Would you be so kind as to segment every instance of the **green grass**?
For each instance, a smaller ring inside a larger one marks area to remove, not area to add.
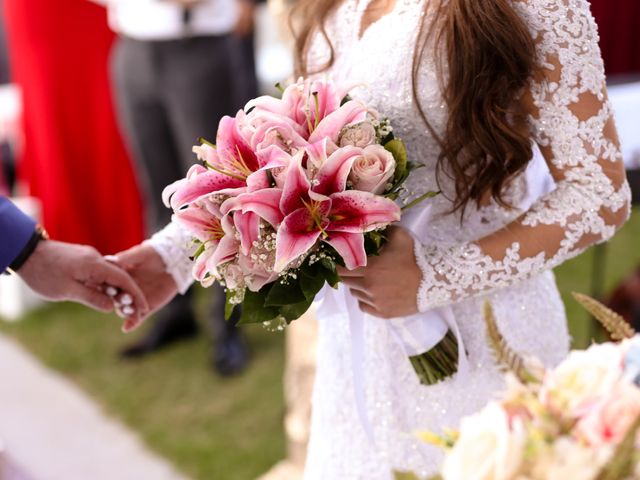
[[[0,323],[0,330],[18,339],[46,364],[70,377],[101,403],[106,410],[138,431],[150,447],[176,464],[178,468],[195,479],[251,480],[283,456],[285,448],[282,421],[284,409],[282,395],[283,339],[281,334],[272,333],[254,325],[245,329],[254,358],[249,371],[241,377],[225,380],[215,377],[209,366],[209,343],[205,337],[170,348],[166,352],[138,362],[119,361],[115,352],[132,339],[120,333],[117,319],[94,313],[80,306],[64,304],[48,306],[27,316],[24,321],[14,324]],[[593,249],[562,265],[556,272],[566,306],[575,346],[584,347],[590,343],[595,331],[589,318],[569,295],[571,291],[590,293]],[[640,211],[635,211],[631,220],[607,246],[607,266],[603,288],[608,291],[640,262]],[[199,298],[202,304],[207,292],[202,291]]]

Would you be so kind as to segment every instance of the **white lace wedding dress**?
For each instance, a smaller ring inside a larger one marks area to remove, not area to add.
[[[421,386],[387,321],[365,315],[361,332],[355,332],[343,303],[346,293],[333,294],[319,316],[319,340],[316,384],[313,400],[312,432],[305,480],[391,480],[393,470],[410,470],[422,475],[435,473],[443,454],[437,448],[422,444],[413,434],[419,430],[439,431],[444,427],[455,427],[461,417],[479,409],[501,388],[502,382],[487,345],[481,309],[486,298],[493,304],[501,329],[511,346],[521,352],[535,355],[547,364],[557,363],[568,351],[569,343],[565,315],[551,269],[594,243],[609,238],[628,215],[629,191],[624,178],[611,110],[606,98],[603,67],[597,44],[597,32],[586,0],[522,0],[513,2],[536,40],[539,61],[545,68],[545,76],[532,84],[531,93],[538,112],[530,117],[531,137],[541,148],[557,185],[550,193],[541,183],[545,175],[531,170],[512,183],[508,198],[521,209],[509,210],[493,204],[478,210],[469,207],[462,226],[458,216],[447,214],[451,206],[444,194],[430,201],[429,225],[421,225],[420,208],[402,219],[406,226],[420,231],[416,254],[424,276],[417,300],[420,311],[446,306],[453,314],[468,353],[469,372],[431,387]],[[361,17],[368,1],[346,0],[326,27],[335,49],[335,63],[329,72],[338,84],[361,85],[352,95],[371,104],[393,120],[396,133],[406,142],[411,159],[425,164],[410,179],[410,190],[416,195],[437,188],[434,175],[439,150],[420,118],[411,95],[411,66],[415,39],[424,0],[398,0],[392,12],[370,26],[359,39]],[[418,88],[430,122],[441,132],[448,114],[437,83],[433,48],[425,56]],[[177,277],[189,279],[176,226],[171,226],[153,241]],[[325,59],[327,49],[319,38],[312,49],[314,61]],[[450,194],[451,188],[444,178],[440,187]],[[363,426],[363,417],[370,423],[369,436]],[[354,344],[363,350],[354,356]],[[354,384],[354,373],[362,378]]]

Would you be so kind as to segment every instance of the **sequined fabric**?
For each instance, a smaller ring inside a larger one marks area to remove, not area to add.
[[[394,11],[369,27],[358,39],[361,15],[368,1],[347,0],[333,16],[327,28],[335,49],[335,63],[328,73],[340,84],[357,85],[352,95],[372,105],[392,119],[396,133],[406,142],[410,157],[425,164],[408,181],[412,197],[440,187],[445,193],[431,201],[432,213],[423,243],[416,246],[416,256],[425,276],[416,301],[421,311],[451,304],[464,339],[471,365],[471,375],[463,381],[456,377],[432,387],[421,386],[385,321],[367,316],[363,365],[367,414],[374,426],[374,442],[365,435],[355,404],[352,375],[351,334],[346,313],[338,311],[319,319],[318,367],[313,402],[312,432],[305,480],[392,480],[391,470],[410,470],[423,475],[436,473],[443,453],[418,441],[413,432],[455,427],[460,418],[482,407],[502,387],[502,381],[486,343],[481,308],[485,298],[493,303],[501,329],[511,346],[521,352],[535,355],[548,365],[556,364],[568,352],[569,342],[564,309],[550,269],[596,242],[607,239],[625,219],[630,196],[623,176],[616,178],[614,167],[621,162],[614,129],[604,130],[611,120],[595,26],[586,0],[515,0],[514,5],[529,25],[545,75],[530,86],[536,113],[530,117],[531,136],[542,148],[557,186],[526,210],[506,209],[493,203],[480,209],[469,208],[461,225],[459,216],[449,214],[452,185],[443,177],[438,187],[434,175],[439,146],[426,130],[415,107],[411,91],[411,69],[414,43],[422,10],[422,0],[397,0]],[[448,116],[439,87],[435,65],[438,49],[432,46],[424,59],[418,88],[428,119],[440,133]],[[507,196],[515,206],[530,187],[523,175],[511,183]],[[328,57],[325,43],[318,37],[313,44],[311,61],[319,65]]]

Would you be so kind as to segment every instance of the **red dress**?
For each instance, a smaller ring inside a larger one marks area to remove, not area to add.
[[[105,9],[86,0],[4,0],[13,78],[23,89],[25,147],[19,163],[19,178],[28,186],[29,193],[42,201],[44,225],[55,239],[92,245],[104,253],[114,253],[138,243],[143,237],[142,207],[133,169],[117,128],[108,77],[108,58],[113,37],[108,27]]]

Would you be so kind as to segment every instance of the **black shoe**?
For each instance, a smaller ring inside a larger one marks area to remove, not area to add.
[[[159,317],[146,335],[136,343],[124,348],[120,352],[120,357],[129,359],[142,357],[159,350],[178,341],[190,339],[196,337],[199,331],[198,325],[192,313],[180,314],[168,310],[161,313]]]
[[[239,332],[229,335],[225,335],[215,342],[213,354],[213,364],[214,368],[218,374],[224,377],[228,377],[242,373],[246,368],[249,362],[249,356],[246,344]]]

